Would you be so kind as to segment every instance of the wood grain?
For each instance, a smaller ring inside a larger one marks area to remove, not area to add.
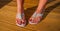
[[[48,3],[47,3],[45,11],[43,18],[40,23],[39,23],[36,25],[31,25],[28,23],[26,27],[22,28],[23,27],[18,27],[15,23],[16,18],[15,20],[17,9],[16,0],[9,1],[9,2],[2,0],[4,2],[8,2],[6,3],[1,4],[3,3],[0,1],[0,5],[4,5],[0,7],[0,31],[60,31],[60,4],[59,0],[55,0]],[[24,8],[25,10],[24,11],[26,15],[26,16],[27,21],[29,18],[35,10],[36,9],[38,4],[38,0],[25,0],[24,3]]]

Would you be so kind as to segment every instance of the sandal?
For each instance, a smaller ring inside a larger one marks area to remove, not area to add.
[[[35,16],[32,16],[29,20],[30,25],[31,24],[35,24],[39,23],[39,22],[42,18],[43,14],[39,14],[41,13],[37,14],[35,11],[34,15],[35,13]]]
[[[16,17],[16,24],[17,26],[24,27],[26,24],[26,22],[24,14],[25,13],[21,14],[18,13]]]

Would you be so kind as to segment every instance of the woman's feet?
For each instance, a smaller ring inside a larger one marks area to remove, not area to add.
[[[17,13],[16,20],[16,25],[22,27],[23,27],[27,24],[26,23],[25,17],[23,12],[23,14]]]
[[[39,22],[42,18],[43,14],[39,12],[40,13],[36,12],[31,16],[31,18],[29,20],[30,25],[31,24],[35,24],[39,23]]]
[[[22,27],[24,27],[26,24],[25,16],[24,13],[20,14],[21,13],[17,13],[16,18],[16,25]],[[41,13],[35,12],[31,17],[29,20],[30,25],[31,24],[35,24],[40,23],[38,22],[42,19],[43,13]]]

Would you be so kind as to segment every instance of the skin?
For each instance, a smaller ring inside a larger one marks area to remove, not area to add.
[[[41,13],[42,13],[42,12],[45,7],[47,0],[39,0],[39,2],[38,6],[36,10],[36,12]]]
[[[35,12],[38,14],[39,12],[40,14],[44,11],[43,10],[45,7],[47,0],[39,0],[39,3],[37,8]],[[22,15],[20,14],[24,13],[24,9],[23,4],[24,4],[24,0],[17,0],[17,14],[18,14]],[[23,18],[25,18],[24,16]],[[34,14],[33,13],[33,15],[34,15]],[[21,16],[20,15],[20,17],[21,17]],[[34,19],[33,18],[33,20],[34,20]]]
[[[24,6],[23,8],[24,0],[17,0],[17,13],[21,13],[20,14],[24,12]]]
[[[37,8],[36,11],[40,13],[40,12],[44,11],[42,9],[44,8],[47,1],[48,0],[39,0],[39,3]],[[17,12],[22,13],[24,10],[23,3],[24,5],[24,0],[17,0]]]

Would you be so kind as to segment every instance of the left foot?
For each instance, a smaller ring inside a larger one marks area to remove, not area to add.
[[[42,18],[43,14],[41,13],[35,12],[31,17],[29,20],[30,25],[31,24],[35,24],[39,23],[39,22]]]

